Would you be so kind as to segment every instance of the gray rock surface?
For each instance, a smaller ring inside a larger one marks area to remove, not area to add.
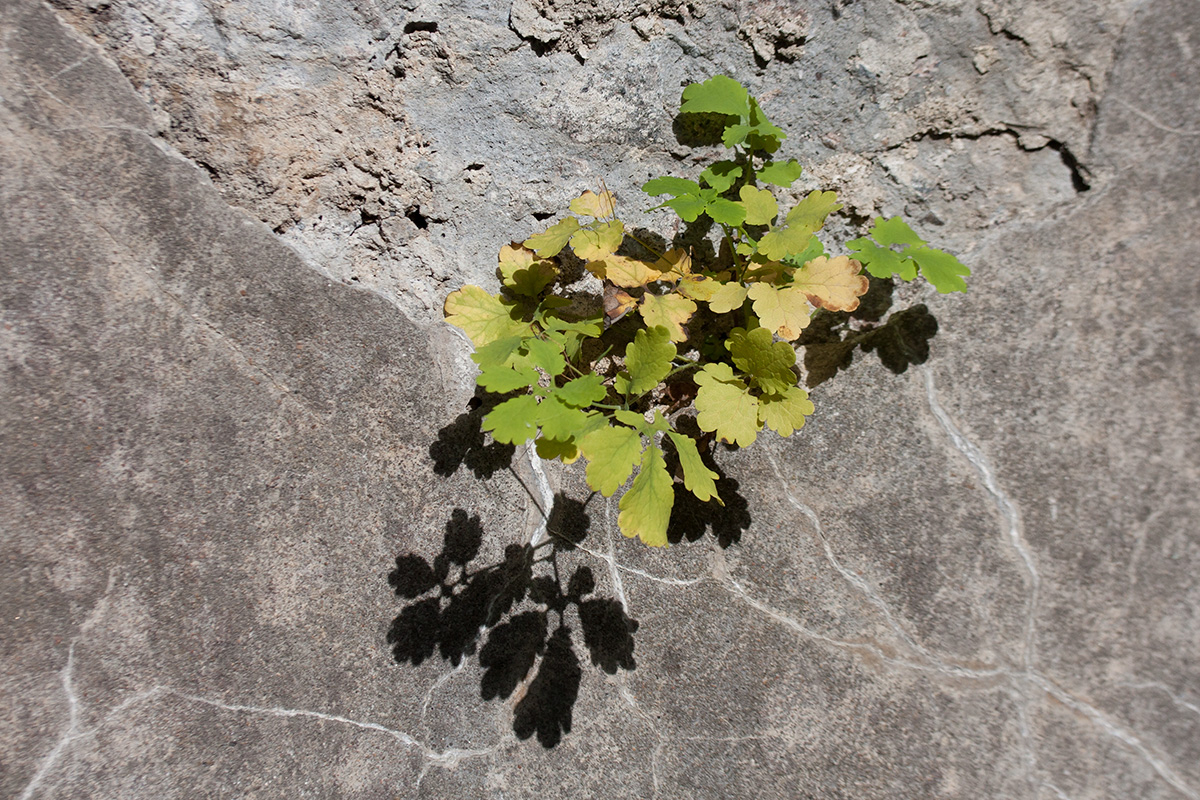
[[[0,5],[0,517],[3,533],[0,795],[18,797],[1169,798],[1200,798],[1200,272],[1200,58],[1200,10],[1189,0],[763,3],[229,2],[225,0],[14,0]],[[490,445],[472,432],[469,348],[439,318],[444,294],[465,282],[494,286],[494,252],[603,179],[627,205],[626,218],[669,236],[665,215],[638,216],[638,184],[654,173],[692,174],[699,153],[679,145],[670,127],[681,85],[721,71],[743,80],[791,135],[784,147],[808,166],[802,188],[837,188],[849,206],[839,237],[875,213],[902,213],[975,269],[967,297],[898,291],[904,304],[924,302],[939,322],[930,357],[897,374],[867,352],[814,392],[818,413],[800,435],[720,455],[728,513],[680,520],[675,547],[650,551],[616,533],[612,503],[588,496],[579,472]],[[548,529],[563,534],[529,570],[510,548]]]

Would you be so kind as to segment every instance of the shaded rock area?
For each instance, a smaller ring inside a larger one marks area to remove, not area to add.
[[[400,2],[239,3],[222,0],[14,0],[0,5],[0,517],[3,533],[0,792],[4,797],[514,798],[1200,798],[1200,216],[1200,14],[1188,0],[747,3]],[[616,532],[616,500],[588,494],[579,469],[540,461],[482,436],[467,344],[439,320],[442,297],[465,281],[495,287],[494,254],[603,178],[637,225],[671,236],[661,211],[639,217],[638,184],[662,172],[691,176],[713,151],[682,146],[671,128],[681,86],[721,71],[743,80],[790,135],[784,148],[807,166],[797,190],[837,188],[848,206],[831,233],[842,240],[874,214],[900,214],[975,270],[965,298],[898,286],[851,338],[812,335],[828,356],[806,365],[817,413],[800,434],[715,453],[725,511],[679,507],[670,548],[650,551]]]

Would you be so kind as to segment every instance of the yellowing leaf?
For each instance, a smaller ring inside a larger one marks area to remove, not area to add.
[[[678,283],[676,290],[679,294],[697,301],[710,302],[716,293],[724,284],[709,277],[697,275],[686,275]]]
[[[665,253],[652,267],[660,272],[664,280],[676,280],[691,275],[691,266],[692,260],[690,254],[686,251],[678,248],[674,248]]]
[[[602,260],[613,254],[620,246],[624,237],[624,225],[619,219],[608,222],[598,223],[580,229],[571,236],[570,245],[577,256],[585,261],[596,260]]]
[[[670,332],[666,327],[658,326],[638,331],[626,351],[626,363],[630,376],[627,392],[633,395],[640,395],[656,387],[670,371],[677,350],[670,340]]]
[[[709,301],[710,309],[715,313],[726,313],[741,307],[747,295],[747,289],[739,283],[733,282],[723,284],[713,293]]]
[[[580,229],[579,221],[573,217],[568,217],[543,232],[530,237],[523,242],[524,246],[534,250],[539,257],[547,258],[558,254],[563,248],[572,235]]]
[[[798,376],[791,370],[796,361],[795,352],[791,346],[783,342],[774,342],[771,331],[766,328],[758,328],[748,331],[742,328],[735,328],[730,331],[726,345],[736,366],[743,372],[750,375],[754,384],[764,391],[770,393],[782,393],[795,384]]]
[[[565,464],[570,464],[577,460],[580,454],[577,444],[573,440],[561,441],[541,436],[535,443],[537,455],[544,460],[551,460],[558,457]]]
[[[719,475],[706,467],[702,460],[694,440],[688,436],[672,431],[667,433],[675,445],[684,474],[684,486],[701,501],[716,500],[719,504],[724,505],[717,492],[715,480]]]
[[[639,299],[611,284],[605,284],[603,295],[603,308],[607,319],[614,323],[639,304]],[[592,263],[602,264],[605,262],[593,262]]]
[[[642,261],[614,254],[610,254],[597,261],[590,262],[586,265],[590,272],[598,277],[603,278],[620,287],[631,288],[643,286],[660,278],[661,272]]]
[[[504,302],[501,298],[491,295],[478,286],[468,285],[448,295],[443,309],[446,321],[462,329],[477,348],[507,337],[528,336],[532,332],[529,323],[512,318],[513,306]]]
[[[836,200],[836,193],[829,191],[825,192],[813,191],[795,206],[786,216],[786,226],[770,231],[761,238],[758,244],[758,251],[768,258],[776,260],[802,253],[807,249],[812,235],[823,227],[828,214],[843,207]]]
[[[772,193],[767,190],[746,185],[740,188],[739,194],[742,204],[746,208],[745,223],[749,225],[765,225],[770,223],[778,213],[777,203]]]
[[[518,294],[528,296],[535,296],[544,288],[555,280],[557,272],[553,262],[537,259],[534,252],[520,244],[515,242],[501,248],[498,259],[498,273],[504,285]]]
[[[749,394],[748,387],[734,376],[728,364],[707,364],[694,378],[700,388],[694,402],[698,412],[697,423],[701,430],[715,432],[722,441],[747,446],[755,441],[760,425],[758,418],[758,401]]]
[[[671,341],[682,342],[687,339],[687,332],[683,326],[697,310],[696,304],[691,300],[678,294],[655,295],[647,293],[643,298],[640,312],[648,328],[660,326],[668,329]]]
[[[668,543],[667,529],[674,500],[673,482],[666,468],[661,450],[653,443],[645,452],[642,458],[641,468],[631,487],[621,498],[619,505],[618,525],[626,537],[638,536],[647,546],[664,546]]]
[[[839,256],[832,259],[822,256],[811,260],[794,274],[792,286],[804,292],[815,306],[831,311],[852,311],[858,308],[860,297],[867,292],[869,284],[867,277],[860,274],[862,264],[845,256]]]
[[[806,391],[797,386],[791,386],[783,395],[765,395],[759,398],[758,419],[783,437],[787,437],[804,426],[806,416],[813,414],[814,408]]]
[[[610,496],[625,483],[642,451],[641,437],[635,430],[624,426],[607,426],[586,434],[578,442],[579,449],[589,461],[586,471],[588,485],[606,497]]]
[[[607,218],[613,216],[615,209],[615,198],[611,192],[604,190],[598,195],[592,191],[588,190],[570,203],[569,210],[576,214],[598,218]]]
[[[755,283],[747,293],[753,302],[753,309],[763,327],[788,341],[795,340],[810,321],[810,309],[806,295],[801,289],[789,288],[778,289],[766,283]]]

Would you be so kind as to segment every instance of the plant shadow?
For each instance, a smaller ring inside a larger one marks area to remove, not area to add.
[[[545,748],[555,747],[572,728],[572,715],[583,674],[574,631],[579,629],[590,663],[609,674],[636,668],[633,635],[639,626],[617,599],[597,596],[595,576],[588,566],[576,567],[564,582],[558,557],[584,539],[590,523],[585,505],[559,494],[547,519],[552,538],[538,546],[509,544],[499,562],[474,566],[485,534],[479,517],[457,507],[446,524],[442,551],[430,561],[415,552],[400,556],[387,579],[396,595],[410,601],[393,621],[386,637],[395,661],[416,666],[436,656],[456,666],[475,655],[481,668],[480,691],[483,700],[515,698],[513,730],[521,740],[535,736]]]

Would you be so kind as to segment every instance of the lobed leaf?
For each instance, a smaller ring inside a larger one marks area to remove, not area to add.
[[[751,376],[754,384],[766,392],[779,394],[796,385],[797,377],[792,368],[796,362],[795,352],[791,346],[782,342],[775,342],[769,329],[762,327],[747,331],[740,327],[730,331],[726,346],[729,350],[734,363],[741,371]]]
[[[596,260],[601,260],[613,254],[620,246],[624,238],[624,224],[619,220],[614,220],[607,222],[599,222],[580,229],[570,237],[570,245],[576,256],[585,261]]]
[[[681,195],[664,204],[674,210],[679,217],[686,222],[695,222],[704,211],[707,205],[707,200],[701,197],[693,195]]]
[[[525,339],[519,336],[513,336],[497,340],[487,345],[477,348],[471,355],[472,360],[482,368],[506,366],[511,355],[519,350]]]
[[[749,117],[750,107],[750,98],[748,92],[738,81],[723,75],[717,75],[701,83],[694,83],[684,89],[679,113],[714,113],[732,116]]]
[[[709,302],[710,310],[718,314],[730,312],[741,307],[747,295],[747,288],[736,282],[722,284],[713,294]]]
[[[951,254],[925,246],[911,249],[907,252],[920,268],[921,273],[939,293],[964,292],[968,289],[963,277],[971,274],[970,270]]]
[[[799,163],[793,159],[782,162],[767,162],[757,172],[758,179],[770,184],[786,188],[790,187],[794,181],[800,177],[802,169]]]
[[[482,421],[481,429],[492,433],[494,439],[500,443],[519,445],[534,437],[537,431],[537,423],[539,405],[535,396],[526,394],[505,401],[496,406]]]
[[[731,368],[726,363],[707,364],[694,378],[700,388],[694,402],[698,412],[697,423],[701,430],[714,433],[723,441],[746,447],[755,440],[760,426],[758,419],[758,401],[749,394],[748,387],[733,375]]]
[[[518,310],[513,303],[488,293],[478,286],[468,285],[448,295],[444,305],[445,321],[462,329],[477,348],[487,345],[501,339],[531,334],[530,324],[512,316]]]
[[[804,292],[813,304],[828,311],[852,311],[858,308],[860,297],[867,292],[869,285],[868,279],[860,273],[862,265],[844,255],[831,259],[821,256],[811,260],[794,274],[792,286]]]
[[[580,454],[577,444],[572,440],[563,441],[547,438],[543,436],[536,440],[535,447],[538,456],[545,460],[559,459],[565,464],[570,464],[577,460]]]
[[[703,170],[698,178],[715,192],[719,195],[729,190],[743,174],[743,167],[732,161],[725,160],[716,162]]]
[[[797,339],[810,320],[810,309],[807,296],[802,290],[790,287],[780,289],[765,283],[755,283],[747,292],[753,303],[753,309],[763,327],[789,341]]]
[[[566,363],[562,353],[562,347],[559,343],[532,338],[525,341],[524,348],[528,355],[530,364],[542,370],[552,377],[562,374],[566,367]]]
[[[684,486],[703,502],[714,498],[719,504],[724,505],[717,492],[715,480],[720,475],[708,469],[702,460],[694,440],[690,437],[670,430],[668,435],[675,446],[684,474]]]
[[[569,208],[573,213],[594,218],[609,218],[615,213],[615,197],[610,191],[604,190],[598,195],[589,189],[569,204]]]
[[[516,369],[506,366],[492,366],[482,370],[476,380],[477,384],[489,392],[501,394],[523,388],[527,389],[538,384],[540,377],[536,370],[529,368]]]
[[[862,262],[868,273],[878,278],[887,278],[895,274],[908,282],[917,276],[917,265],[905,254],[901,254],[887,247],[880,246],[869,238],[863,237],[845,242],[847,248],[854,252],[856,259]]]
[[[588,486],[609,498],[626,482],[642,452],[641,435],[631,428],[623,426],[607,426],[589,433],[578,440],[579,451],[588,459],[586,474]]]
[[[868,233],[877,242],[885,246],[903,245],[915,247],[926,244],[911,228],[903,219],[898,216],[885,220],[881,217],[877,217]]]
[[[648,180],[641,188],[647,195],[654,196],[665,194],[670,194],[674,196],[689,195],[699,195],[700,187],[695,181],[669,176],[664,176]]]
[[[631,487],[620,499],[618,524],[625,537],[636,536],[648,546],[667,546],[667,529],[674,500],[673,482],[666,468],[662,452],[657,445],[651,444],[643,455],[639,472]]]
[[[580,409],[571,407],[553,395],[544,399],[538,406],[537,423],[540,427],[543,435],[560,441],[572,440],[588,430],[588,423],[591,416]]]
[[[720,224],[735,227],[741,226],[746,217],[746,207],[738,202],[723,198],[715,198],[706,205],[705,212],[711,219]]]
[[[541,233],[530,237],[523,242],[524,246],[534,250],[539,257],[546,258],[557,255],[563,248],[572,235],[580,229],[579,221],[574,217],[567,217]]]
[[[628,394],[636,396],[655,388],[671,370],[672,362],[677,352],[676,347],[671,341],[671,333],[667,327],[659,325],[638,331],[626,351],[626,364],[630,377]]]
[[[589,270],[594,274],[620,287],[629,288],[641,287],[653,281],[658,280],[662,273],[645,262],[631,258],[614,254],[610,254],[599,261],[592,262],[587,265]]]
[[[607,395],[607,390],[604,385],[604,377],[598,374],[592,373],[570,381],[555,390],[555,396],[567,404],[577,407],[584,407],[602,401]]]
[[[643,296],[640,312],[647,326],[651,328],[661,326],[668,330],[671,341],[680,342],[686,341],[688,334],[684,326],[697,310],[696,303],[680,294],[670,293],[663,295],[655,295],[648,293]]]
[[[740,189],[739,194],[745,213],[744,222],[749,225],[765,225],[770,223],[778,213],[778,205],[771,191],[746,185]]]
[[[534,252],[520,244],[515,242],[500,249],[497,272],[504,286],[519,295],[535,297],[547,286],[557,278],[557,269],[551,261],[537,259]]]
[[[814,412],[814,406],[808,398],[807,392],[798,386],[791,386],[783,394],[765,395],[759,398],[759,421],[786,438],[793,432],[803,427],[807,416]]]

